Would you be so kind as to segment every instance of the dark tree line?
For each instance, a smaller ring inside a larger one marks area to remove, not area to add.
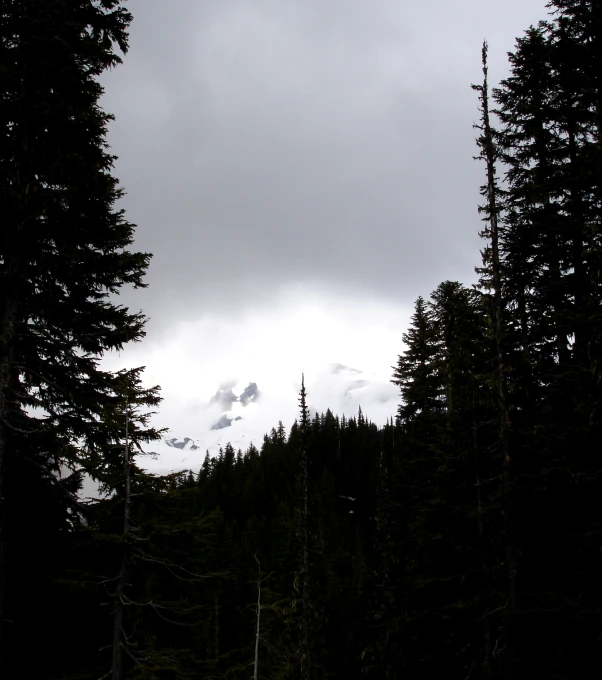
[[[360,411],[352,417],[308,412],[311,396],[301,390],[299,421],[286,433],[282,423],[244,453],[228,445],[198,470],[154,478],[136,463],[143,443],[161,434],[149,426],[149,410],[159,403],[158,390],[143,387],[141,369],[109,373],[99,365],[105,353],[144,336],[144,316],[117,304],[114,295],[125,285],[141,286],[150,255],[131,251],[134,229],[116,205],[121,193],[104,140],[109,116],[100,109],[98,75],[121,61],[131,17],[118,0],[24,0],[1,3],[0,194],[4,220],[0,236],[0,673],[7,678],[73,679],[378,678],[423,679],[598,678],[601,671],[602,528],[600,518],[602,314],[600,85],[602,4],[597,0],[553,0],[549,19],[526,31],[510,55],[510,76],[490,90],[484,44],[477,147],[484,170],[481,209],[484,245],[477,286],[446,281],[417,302],[391,379],[401,389],[398,413],[379,428]],[[107,493],[101,501],[84,504],[78,496],[84,474],[97,479]]]

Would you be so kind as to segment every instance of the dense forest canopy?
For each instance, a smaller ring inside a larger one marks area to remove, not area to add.
[[[151,255],[132,251],[134,227],[116,205],[122,194],[105,141],[110,116],[101,109],[98,76],[126,53],[131,16],[119,0],[27,0],[3,3],[0,16],[1,81],[0,195],[3,211],[0,257],[0,673],[6,678],[75,679],[371,678],[508,680],[517,677],[559,679],[601,676],[602,543],[600,454],[602,406],[602,144],[601,140],[602,4],[597,0],[552,0],[549,17],[517,38],[507,78],[491,89],[488,79],[486,43],[482,49],[483,79],[475,88],[477,154],[482,166],[483,249],[477,286],[447,280],[418,300],[391,376],[401,393],[398,411],[385,426],[376,426],[360,411],[353,417],[308,412],[305,386],[301,389],[298,420],[287,433],[281,422],[265,436],[261,449],[235,450],[229,444],[199,469],[160,477],[146,474],[136,462],[143,443],[161,435],[149,425],[150,410],[161,402],[157,388],[143,388],[141,368],[111,373],[100,368],[103,354],[143,338],[145,317],[114,302],[122,286],[140,287]],[[84,503],[78,496],[84,474],[96,478],[106,493],[102,500]]]

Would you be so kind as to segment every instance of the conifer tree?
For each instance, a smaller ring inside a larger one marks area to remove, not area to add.
[[[479,644],[476,575],[481,568],[475,548],[478,542],[474,518],[478,504],[478,493],[474,486],[475,464],[473,435],[475,422],[484,423],[491,416],[481,406],[483,387],[478,380],[483,368],[484,341],[479,295],[454,282],[445,281],[434,291],[429,302],[419,299],[410,329],[404,336],[406,348],[399,360],[393,379],[401,388],[399,433],[395,432],[395,455],[387,479],[386,503],[379,508],[380,539],[383,583],[378,646],[384,663],[383,670],[395,677],[417,675],[460,677],[474,672],[483,654]]]
[[[302,579],[301,596],[302,613],[301,618],[301,636],[300,655],[301,677],[306,680],[310,680],[314,675],[313,660],[313,651],[310,641],[312,620],[310,584],[310,553],[309,499],[308,440],[309,416],[306,399],[306,393],[303,374],[299,400],[300,412],[300,425],[302,441],[302,469],[301,473],[302,495],[302,515],[301,526],[302,538],[301,575]]]
[[[74,469],[100,464],[84,455],[82,447],[92,440],[103,415],[103,404],[116,393],[119,378],[99,368],[102,355],[144,337],[144,316],[116,303],[113,296],[125,285],[141,287],[150,256],[130,250],[134,227],[115,205],[123,192],[112,172],[115,157],[108,153],[105,137],[110,116],[98,106],[103,91],[97,77],[122,61],[118,51],[127,51],[130,14],[117,0],[29,0],[5,5],[0,15],[0,85],[3,95],[0,110],[0,202],[4,209],[0,241],[0,490],[16,482],[6,478],[7,458],[18,457],[29,462],[29,470],[58,484],[56,469],[64,464]],[[0,583],[7,572],[7,562],[17,557],[8,544],[4,523],[11,509],[0,506]],[[11,615],[4,610],[5,600],[0,587],[0,626]],[[12,645],[0,633],[0,648],[4,654]]]
[[[592,565],[601,530],[590,510],[599,491],[597,453],[601,427],[599,366],[600,362],[601,257],[600,128],[600,72],[601,4],[590,0],[560,0],[549,3],[553,19],[528,30],[517,42],[515,51],[510,55],[511,73],[494,92],[501,128],[498,142],[506,171],[505,214],[502,223],[501,251],[508,317],[507,332],[510,368],[509,394],[513,415],[514,478],[520,481],[513,494],[517,523],[516,543],[521,559],[521,600],[515,641],[523,641],[526,631],[539,630],[543,611],[555,619],[556,641],[544,671],[551,677],[588,672],[596,645],[590,634],[594,614],[591,603],[600,601],[595,588],[578,574]],[[523,663],[550,645],[550,639],[537,636],[519,656]],[[573,655],[580,660],[568,671],[563,655],[564,645],[581,650]],[[583,584],[571,595],[565,594],[559,583]],[[578,516],[579,532],[569,528]],[[580,554],[579,560],[566,560],[567,555]]]
[[[111,670],[107,676],[114,680],[121,680],[124,676],[124,656],[128,656],[138,664],[142,663],[132,651],[132,643],[128,636],[125,611],[128,604],[132,603],[127,593],[131,574],[131,564],[137,553],[136,542],[144,539],[136,533],[140,530],[132,515],[133,459],[136,448],[141,449],[141,443],[157,439],[161,435],[158,431],[148,428],[151,412],[140,412],[140,408],[159,404],[158,388],[144,389],[141,384],[141,369],[120,372],[121,384],[111,409],[106,404],[104,410],[104,425],[109,441],[99,444],[106,452],[104,470],[95,472],[109,493],[117,491],[123,510],[122,519],[123,523],[120,544],[120,557],[117,576],[110,581],[114,584],[112,651]],[[115,440],[115,434],[121,429],[113,419],[122,419],[123,437]],[[110,473],[115,467],[119,470],[116,475]],[[95,440],[95,447],[100,443]]]
[[[509,648],[511,618],[516,606],[516,552],[513,528],[511,450],[511,424],[508,400],[505,317],[504,286],[501,257],[500,226],[503,203],[497,177],[497,163],[499,159],[499,152],[490,118],[490,97],[488,81],[487,42],[482,49],[483,84],[472,86],[479,94],[481,119],[480,124],[475,126],[481,133],[477,140],[480,152],[479,159],[484,160],[486,168],[486,182],[480,189],[486,203],[478,208],[486,227],[480,234],[488,242],[483,252],[483,267],[479,270],[481,274],[480,285],[484,292],[494,353],[490,374],[490,380],[496,406],[499,432],[493,451],[502,485],[499,497],[499,513],[503,520],[503,529],[499,537],[503,546],[500,550],[499,564],[503,564],[503,571],[496,566],[496,571],[504,573],[498,601],[492,611],[500,612],[495,645],[501,678],[511,677],[510,660],[513,651]],[[486,668],[491,663],[487,659]]]
[[[416,302],[410,328],[403,336],[403,341],[407,348],[399,358],[394,370],[392,382],[400,388],[401,402],[398,412],[398,416],[402,424],[410,424],[418,414],[426,414],[440,410],[442,402],[441,386],[436,371],[436,363],[437,347],[432,315],[424,298],[419,297]]]

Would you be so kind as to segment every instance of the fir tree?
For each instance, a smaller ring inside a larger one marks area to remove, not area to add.
[[[150,255],[131,251],[134,227],[114,205],[123,193],[111,172],[115,158],[107,152],[106,129],[111,117],[98,106],[102,91],[97,77],[122,61],[117,51],[126,52],[131,15],[115,0],[54,1],[29,0],[5,6],[0,14],[0,82],[2,91],[0,153],[0,201],[3,207],[3,226],[0,238],[0,488],[16,483],[5,475],[14,467],[8,458],[17,457],[29,461],[29,471],[58,484],[55,470],[63,464],[76,470],[101,464],[85,455],[82,448],[92,440],[103,417],[103,405],[117,393],[119,378],[99,368],[102,354],[144,337],[144,316],[115,303],[113,296],[125,285],[141,286]],[[18,558],[7,543],[4,523],[11,510],[5,507],[0,508],[0,566],[3,581],[8,561]],[[0,587],[0,626],[10,616]],[[12,640],[22,636],[15,631],[16,638],[0,639],[2,653],[15,649]]]
[[[302,440],[302,466],[301,477],[302,493],[302,513],[301,526],[302,538],[300,574],[302,580],[301,591],[301,623],[299,655],[300,659],[301,677],[308,680],[314,677],[315,672],[313,655],[315,651],[312,647],[312,604],[310,588],[311,581],[310,566],[310,528],[309,505],[309,482],[308,445],[309,412],[307,407],[304,375],[302,381],[299,400],[300,412],[300,424]]]
[[[510,377],[509,394],[513,411],[515,487],[513,504],[519,521],[516,536],[522,587],[515,643],[523,641],[527,630],[539,630],[543,616],[555,620],[556,643],[543,672],[548,678],[589,673],[597,645],[590,633],[595,615],[591,603],[600,601],[600,594],[582,574],[592,565],[601,529],[591,510],[599,490],[596,461],[600,428],[600,298],[601,217],[599,124],[600,120],[600,3],[582,0],[552,1],[553,19],[527,31],[510,56],[511,74],[494,93],[501,125],[499,140],[507,183],[501,244],[502,266],[506,289]],[[527,664],[550,645],[550,639],[536,636],[529,651],[521,648],[517,662]],[[565,648],[579,649],[578,662],[568,669],[564,655]],[[558,585],[562,583],[584,584],[569,595]],[[567,555],[580,555],[579,560],[567,560]],[[580,532],[573,531],[577,516]]]
[[[425,300],[420,296],[416,302],[410,328],[403,336],[403,341],[407,348],[400,356],[394,370],[392,382],[400,388],[401,402],[398,412],[398,417],[403,424],[410,424],[420,414],[439,412],[442,407],[442,399],[441,384],[437,375],[435,359],[438,351],[432,315]]]

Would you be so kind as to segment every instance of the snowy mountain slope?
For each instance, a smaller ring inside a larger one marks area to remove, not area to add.
[[[230,380],[221,384],[212,398],[206,403],[198,403],[188,409],[185,421],[178,413],[178,430],[170,430],[161,441],[148,445],[146,454],[138,458],[138,464],[150,472],[160,474],[180,470],[198,471],[208,450],[212,457],[229,442],[237,449],[247,450],[251,443],[260,448],[265,434],[282,421],[288,431],[298,415],[300,380],[296,383],[273,384],[265,386],[260,382]],[[326,411],[329,407],[336,415],[356,416],[360,405],[365,416],[380,426],[396,413],[398,402],[398,390],[387,378],[338,364],[331,364],[305,378],[308,397],[308,405],[312,413]]]

